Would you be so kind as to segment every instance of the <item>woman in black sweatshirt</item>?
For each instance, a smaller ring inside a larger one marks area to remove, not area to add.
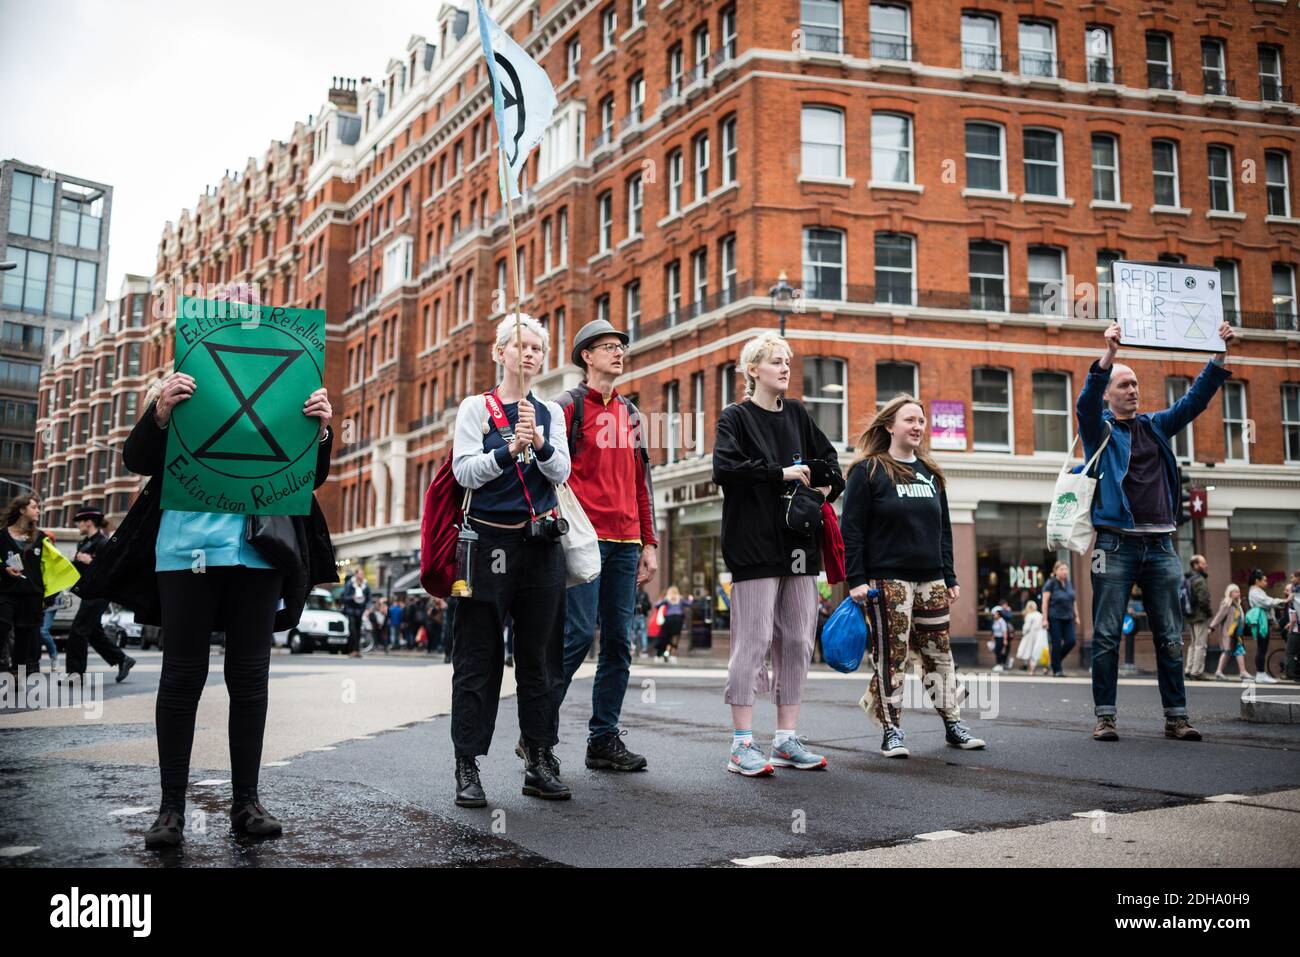
[[[948,744],[965,749],[984,748],[985,742],[972,736],[960,720],[949,634],[949,603],[960,596],[953,565],[952,535],[943,472],[925,448],[927,418],[918,399],[902,394],[878,411],[862,436],[849,472],[841,522],[846,552],[846,572],[851,597],[862,604],[874,597],[881,602],[885,633],[873,636],[871,651],[874,673],[859,706],[885,730],[880,753],[892,758],[909,756],[898,724],[909,649],[920,658],[925,688],[943,719]],[[888,683],[882,700],[880,685],[883,675]]]
[[[813,650],[818,608],[815,580],[821,568],[820,512],[815,530],[799,533],[786,522],[790,504],[785,496],[798,486],[817,490],[809,500],[832,499],[844,489],[836,451],[801,403],[784,397],[789,384],[792,352],[783,338],[767,332],[745,345],[738,366],[744,375],[746,399],[725,409],[719,419],[713,457],[713,479],[723,492],[721,543],[724,560],[732,575],[730,663],[724,699],[731,706],[734,730],[727,770],[747,776],[771,775],[774,767],[825,768],[826,758],[808,751],[797,731],[801,691]],[[770,689],[778,713],[770,761],[752,741],[752,713],[755,696]],[[771,681],[763,660],[770,648],[773,670]]]

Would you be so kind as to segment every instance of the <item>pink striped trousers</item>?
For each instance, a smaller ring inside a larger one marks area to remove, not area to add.
[[[818,596],[814,576],[802,575],[734,582],[731,590],[730,657],[724,701],[729,705],[753,706],[756,695],[770,692],[775,705],[799,705],[815,642]],[[771,649],[772,675],[768,673],[764,660]]]

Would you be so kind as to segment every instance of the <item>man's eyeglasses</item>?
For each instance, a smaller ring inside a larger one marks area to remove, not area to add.
[[[603,351],[609,354],[625,354],[628,350],[628,346],[620,343],[607,343],[592,347],[592,351]]]

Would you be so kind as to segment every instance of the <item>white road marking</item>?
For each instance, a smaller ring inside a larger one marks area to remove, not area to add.
[[[13,858],[20,857],[38,850],[40,846],[13,846],[0,848],[0,858]]]
[[[208,779],[197,782],[197,786],[220,786],[232,783],[230,779]]]
[[[1073,817],[1089,819],[1104,818],[1107,812],[1098,809],[1082,812],[1074,812],[1072,815]]]
[[[936,841],[965,836],[962,832],[951,830],[940,830],[940,831],[924,833],[915,835],[915,839],[925,841]]]
[[[322,752],[333,751],[338,749],[334,746],[325,746],[312,749],[313,751]]]
[[[1230,793],[1211,796],[1207,796],[1204,800],[1210,802],[1220,803],[1244,800],[1246,796]]]
[[[778,856],[768,855],[761,855],[752,857],[739,859],[733,859],[731,863],[741,866],[759,866],[782,862],[784,859]]]
[[[266,762],[263,767],[267,768],[282,767],[287,766],[292,762],[286,761]]]
[[[151,807],[126,807],[110,812],[110,816],[133,816],[150,812],[154,809]]]

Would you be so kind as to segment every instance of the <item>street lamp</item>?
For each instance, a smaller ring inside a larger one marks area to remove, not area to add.
[[[783,269],[779,275],[777,283],[770,288],[770,294],[773,311],[778,314],[780,335],[784,338],[786,331],[786,316],[789,310],[791,301],[794,297],[795,290],[789,285],[786,274]]]
[[[0,483],[12,485],[24,490],[29,493],[36,495],[35,490],[30,486],[20,482],[11,479],[0,477]]]
[[[12,270],[17,268],[18,264],[16,261],[0,261],[0,272]]]

